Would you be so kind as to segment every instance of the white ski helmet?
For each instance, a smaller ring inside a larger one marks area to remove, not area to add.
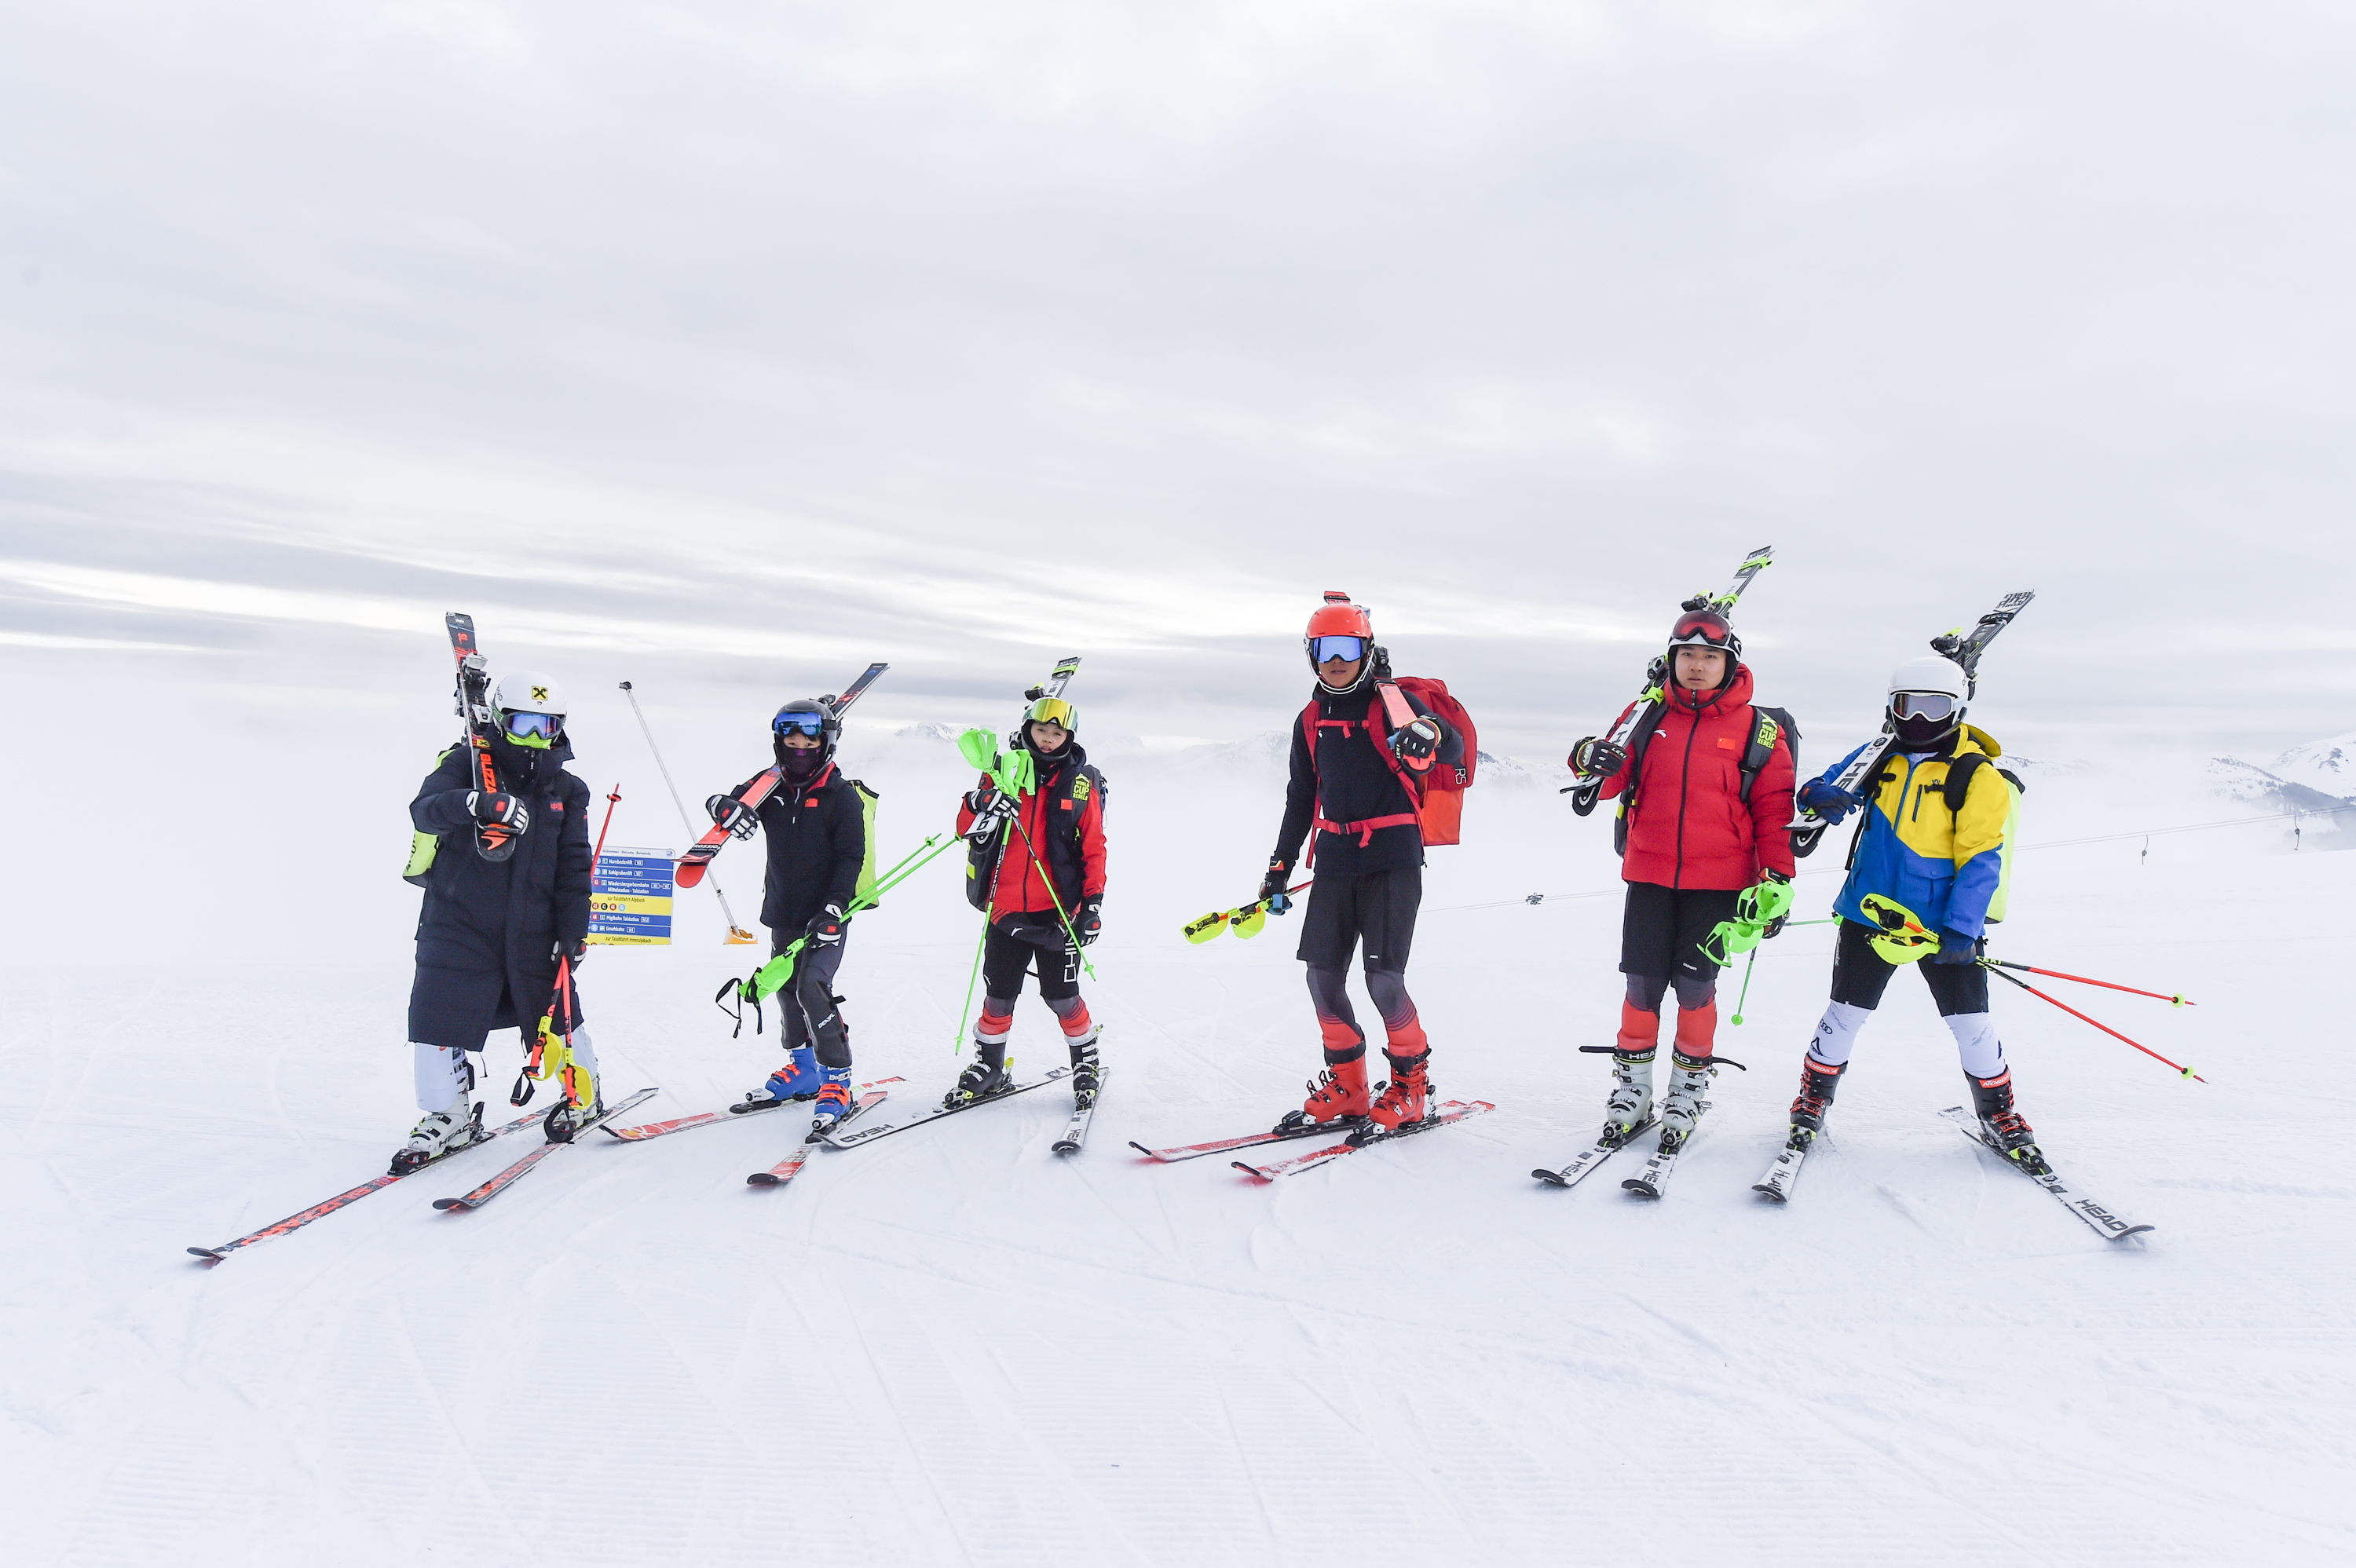
[[[1889,695],[1902,693],[1944,694],[1953,698],[1959,707],[1970,699],[1972,681],[1954,660],[1935,654],[1918,656],[1901,663],[1891,673],[1887,688]]]
[[[1926,747],[1941,743],[1960,727],[1975,683],[1958,664],[1942,655],[1925,655],[1907,660],[1894,669],[1888,683],[1887,706],[1899,741],[1911,747]]]
[[[563,692],[553,677],[541,672],[524,670],[503,675],[494,685],[489,697],[495,720],[509,740],[523,745],[545,749],[562,733],[568,709]],[[534,723],[527,720],[519,733],[515,715],[538,716],[545,722]]]

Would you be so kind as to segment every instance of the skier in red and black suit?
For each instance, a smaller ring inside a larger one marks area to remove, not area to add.
[[[1425,1119],[1430,1043],[1403,981],[1414,933],[1425,854],[1418,799],[1405,778],[1408,768],[1460,761],[1462,738],[1408,693],[1399,693],[1416,717],[1393,730],[1376,674],[1384,652],[1375,646],[1370,617],[1365,608],[1331,593],[1311,619],[1302,643],[1316,679],[1313,717],[1294,723],[1285,815],[1260,891],[1273,913],[1288,909],[1287,881],[1306,837],[1316,830],[1309,859],[1314,875],[1299,949],[1323,1037],[1324,1065],[1302,1110],[1287,1115],[1279,1127],[1365,1118],[1386,1131]],[[1352,953],[1363,944],[1365,987],[1383,1020],[1390,1076],[1378,1099],[1370,1101],[1365,1040],[1345,990]]]
[[[1763,880],[1788,881],[1795,868],[1787,827],[1792,820],[1794,766],[1788,725],[1781,725],[1744,799],[1743,763],[1761,728],[1750,669],[1740,662],[1740,641],[1721,612],[1706,607],[1686,612],[1670,636],[1658,726],[1635,731],[1641,776],[1632,783],[1630,752],[1608,740],[1586,737],[1571,752],[1570,765],[1586,779],[1601,781],[1601,799],[1629,795],[1622,872],[1627,887],[1620,970],[1627,977],[1604,1135],[1622,1138],[1644,1127],[1654,1103],[1652,1074],[1665,995],[1674,985],[1679,1008],[1673,1052],[1676,1072],[1660,1108],[1665,1136],[1690,1135],[1713,1069],[1717,966],[1698,945],[1719,923],[1732,918],[1740,891]]]
[[[1056,1015],[1068,1046],[1076,1105],[1088,1107],[1098,1087],[1098,1029],[1079,991],[1080,946],[1093,942],[1101,932],[1108,865],[1104,821],[1106,782],[1076,741],[1076,709],[1061,697],[1044,697],[1031,704],[1015,741],[1033,755],[1035,788],[1020,799],[1013,830],[992,835],[976,886],[990,889],[984,903],[991,917],[982,954],[984,1003],[975,1027],[976,1057],[944,1102],[952,1105],[1005,1092],[1012,1084],[1005,1059],[1014,1005],[1027,972],[1037,973],[1042,1001]],[[966,836],[983,813],[1010,809],[987,775],[961,802],[957,830]]]

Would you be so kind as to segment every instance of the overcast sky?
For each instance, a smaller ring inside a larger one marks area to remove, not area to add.
[[[1280,723],[1302,699],[1300,624],[1327,586],[1370,602],[1403,669],[1448,677],[1499,749],[1547,757],[1617,710],[1682,597],[1770,540],[1781,555],[1741,615],[1764,688],[1819,736],[1865,729],[1889,667],[2016,587],[2041,597],[1986,667],[1981,719],[2034,752],[2176,741],[2261,753],[2356,727],[2349,602],[2356,11],[2328,4],[911,4],[16,3],[0,32],[0,656],[37,676],[332,693],[446,726],[442,610],[472,609],[494,654],[608,690],[621,674],[762,718],[884,657],[884,718],[959,717],[1081,652],[1083,719],[1140,737],[1227,739]]]

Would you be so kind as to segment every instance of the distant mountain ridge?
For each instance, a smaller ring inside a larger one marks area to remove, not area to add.
[[[2213,794],[2240,805],[2283,812],[2326,812],[2356,805],[2356,731],[2288,749],[2265,764],[2232,756],[2212,756],[2206,771]]]

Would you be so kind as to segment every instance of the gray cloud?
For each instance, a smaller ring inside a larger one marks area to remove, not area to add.
[[[324,681],[394,697],[434,663],[442,608],[475,608],[495,651],[643,671],[754,708],[892,657],[877,710],[926,718],[1083,650],[1092,701],[1135,732],[1229,736],[1279,724],[1299,696],[1298,622],[1328,585],[1373,602],[1406,667],[1449,676],[1505,748],[1544,755],[1616,709],[1675,603],[1762,539],[1783,552],[1743,616],[1775,696],[1843,731],[1867,721],[1885,667],[2015,586],[2043,595],[1989,665],[1989,718],[2045,751],[2180,737],[2258,751],[2345,729],[2356,676],[2280,680],[2286,633],[2347,642],[2346,540],[2350,417],[2348,18],[2309,6],[1792,5],[505,5],[24,6],[0,68],[0,558],[11,650],[139,659],[112,643],[161,644],[164,678]]]

